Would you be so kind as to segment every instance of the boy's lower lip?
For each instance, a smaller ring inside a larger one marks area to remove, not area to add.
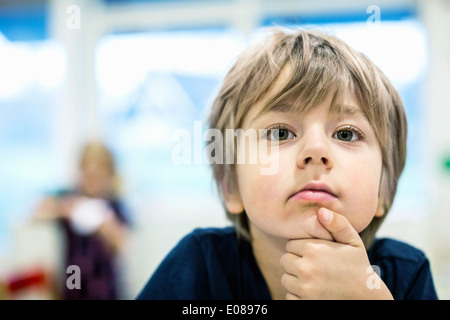
[[[317,190],[302,190],[297,193],[292,197],[299,200],[312,201],[323,202],[327,201],[331,201],[337,198],[337,197],[325,191]]]

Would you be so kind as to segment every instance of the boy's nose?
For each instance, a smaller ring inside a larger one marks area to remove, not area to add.
[[[312,164],[316,164],[315,163],[314,163],[316,159],[314,159],[311,157],[306,157],[308,158],[304,159],[304,164],[306,165],[310,163]],[[321,160],[317,161],[317,164],[322,164],[320,163],[321,161],[324,165],[328,165],[329,163],[329,162],[328,158],[324,157],[320,157],[320,159]]]
[[[309,166],[316,165],[321,166],[325,169],[331,169],[333,165],[331,154],[328,146],[327,145],[326,141],[317,139],[309,139],[303,146],[303,147],[299,154],[297,161],[298,166],[303,169]]]

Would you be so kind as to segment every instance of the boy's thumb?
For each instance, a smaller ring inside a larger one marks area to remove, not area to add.
[[[342,215],[332,211],[326,208],[320,208],[318,211],[318,215],[319,221],[330,233],[335,241],[341,243],[346,244],[357,247],[358,246],[363,246],[362,240],[357,232],[346,218],[346,217]]]

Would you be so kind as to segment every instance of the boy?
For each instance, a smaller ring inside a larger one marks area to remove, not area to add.
[[[271,163],[277,162],[277,170],[271,174],[261,174],[265,163],[260,159],[256,163],[238,162],[212,163],[213,173],[227,214],[235,227],[197,229],[183,239],[166,257],[139,295],[138,299],[424,299],[437,299],[428,261],[422,252],[404,243],[390,239],[374,239],[375,233],[392,205],[398,180],[405,164],[407,123],[400,97],[381,71],[363,55],[356,52],[336,38],[315,31],[274,29],[269,37],[246,50],[237,60],[227,75],[212,107],[210,127],[222,131],[224,138],[224,149],[245,153],[244,159],[249,159],[253,152],[242,136],[237,135],[238,145],[234,146],[234,136],[225,135],[226,129],[240,129],[257,132],[257,144],[266,150]]]

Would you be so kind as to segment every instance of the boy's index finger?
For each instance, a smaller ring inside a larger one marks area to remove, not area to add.
[[[346,218],[346,217],[340,214],[334,212],[326,208],[320,208],[317,215],[320,223],[328,230],[336,242],[350,245],[356,247],[364,246],[364,245],[358,233],[357,232]]]

